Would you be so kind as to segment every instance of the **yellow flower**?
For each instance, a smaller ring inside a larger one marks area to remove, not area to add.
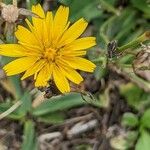
[[[32,17],[32,24],[26,18],[26,21],[28,28],[18,25],[15,35],[18,40],[18,44],[4,44],[0,45],[0,55],[12,57],[21,57],[16,59],[3,67],[8,76],[17,74],[25,72],[22,78],[22,80],[34,74],[35,86],[40,87],[48,86],[48,81],[53,80],[60,92],[64,93],[70,91],[69,81],[78,84],[84,79],[80,75],[76,70],[80,70],[88,72],[93,72],[95,65],[87,59],[80,57],[86,54],[86,49],[91,47],[96,44],[94,37],[79,38],[79,37],[87,27],[88,23],[82,18],[70,26],[70,22],[68,21],[69,11],[69,7],[60,6],[54,17],[51,11],[49,11],[45,14],[43,10],[39,4],[32,7],[32,12],[40,16],[41,18]]]

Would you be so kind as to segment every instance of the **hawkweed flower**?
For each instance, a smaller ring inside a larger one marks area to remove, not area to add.
[[[86,28],[88,24],[83,18],[80,19],[72,25],[70,27],[70,22],[68,21],[69,11],[69,7],[60,6],[54,17],[51,11],[49,11],[45,14],[40,4],[32,7],[32,12],[36,14],[42,18],[38,18],[32,17],[32,24],[27,18],[26,21],[28,28],[19,25],[16,30],[15,35],[18,40],[18,44],[6,44],[0,45],[0,55],[12,57],[20,57],[4,66],[4,69],[7,75],[9,76],[25,72],[21,79],[24,79],[34,74],[35,86],[38,87],[44,87],[48,86],[50,80],[54,81],[55,84],[61,93],[70,92],[69,80],[70,81],[78,85],[83,79],[79,73],[75,70],[80,70],[88,72],[93,72],[96,65],[84,58],[82,58],[86,53],[86,49],[91,47],[96,44],[94,37],[87,37],[79,38]]]

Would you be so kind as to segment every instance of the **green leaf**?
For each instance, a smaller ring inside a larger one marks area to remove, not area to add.
[[[134,27],[135,27],[136,13],[132,8],[127,8],[121,12],[119,16],[117,16],[115,15],[110,17],[104,22],[100,28],[100,35],[104,36],[102,35],[104,34],[110,41],[115,39],[116,40],[118,41],[118,45],[120,45],[124,44],[125,39],[127,39],[129,34]]]
[[[136,140],[137,140],[138,134],[139,134],[138,131],[128,131],[127,134],[127,138],[126,136],[127,142],[130,147],[134,145]]]
[[[117,0],[104,0],[111,5],[115,6],[115,5],[117,2]]]
[[[55,97],[45,101],[39,106],[33,109],[32,114],[36,116],[38,116],[54,112],[64,110],[71,109],[69,108],[80,106],[85,104],[85,101],[81,98],[80,94],[78,94],[72,93],[74,94],[70,94],[63,96]]]
[[[12,0],[4,0],[2,1],[6,4],[12,4]]]
[[[138,119],[136,115],[132,113],[128,112],[127,112],[123,114],[122,121],[121,122],[123,126],[130,127],[136,127],[138,124]]]
[[[144,127],[150,128],[150,108],[146,110],[143,115],[140,121],[140,124]]]
[[[100,0],[100,5],[101,3],[102,8],[106,9],[108,12],[111,12],[117,15],[121,14],[120,13],[118,10],[113,7],[113,5],[112,5],[108,2],[105,0]]]
[[[26,92],[21,99],[22,103],[21,107],[19,109],[19,113],[24,116],[29,112],[31,111],[31,105],[32,107],[31,99],[31,95],[27,92]]]
[[[150,17],[150,8],[147,2],[147,0],[131,0],[132,3],[134,7],[135,7],[140,10],[146,14]]]
[[[56,113],[52,113],[40,116],[37,118],[39,122],[49,123],[48,124],[50,123],[53,124],[59,124],[64,122],[64,118],[65,118],[64,114],[60,113],[62,112],[58,112]]]
[[[141,135],[136,144],[135,149],[136,150],[149,150],[150,148],[150,134],[145,130],[144,129],[141,133]]]
[[[133,83],[129,83],[125,85],[121,85],[120,88],[120,94],[125,97],[129,105],[138,110],[142,110],[143,108],[149,104],[150,104],[150,95],[149,93],[145,93],[144,91],[134,84]]]
[[[34,123],[33,122],[29,120],[30,121],[26,121],[24,128],[23,142],[21,150],[36,150],[37,148],[37,143],[35,135]]]

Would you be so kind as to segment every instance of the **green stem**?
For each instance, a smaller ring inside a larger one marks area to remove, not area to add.
[[[145,41],[150,40],[150,31],[146,31],[146,32],[136,39],[132,41],[127,44],[117,48],[118,53],[119,52],[122,52],[130,48],[133,48],[137,46],[141,43]]]
[[[103,62],[106,58],[104,57],[100,57],[98,58],[92,59],[91,61],[95,63]]]

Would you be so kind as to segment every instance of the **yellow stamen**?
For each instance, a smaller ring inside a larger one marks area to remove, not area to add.
[[[57,56],[56,50],[51,48],[47,48],[45,51],[44,56],[44,58],[48,59],[48,61],[54,61],[55,59],[56,54]]]

